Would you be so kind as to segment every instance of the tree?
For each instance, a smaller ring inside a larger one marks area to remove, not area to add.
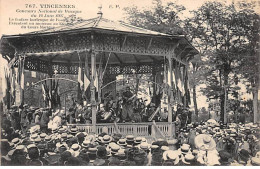
[[[207,71],[207,67],[204,66],[205,59],[203,59],[206,55],[208,46],[206,42],[208,41],[203,41],[200,39],[204,39],[208,40],[205,37],[205,28],[201,26],[201,22],[197,17],[200,15],[196,15],[197,11],[193,11],[193,17],[187,18],[184,20],[183,25],[184,30],[187,38],[200,52],[200,54],[195,56],[191,61],[191,69],[189,70],[189,74],[190,80],[189,78],[190,85],[192,88],[193,101],[194,105],[195,115],[195,121],[198,121],[198,111],[199,113],[197,106],[197,95],[196,90],[197,92],[197,86],[202,83],[205,79],[204,75]]]
[[[126,15],[126,20],[130,22],[130,24],[151,30],[169,34],[183,34],[183,30],[181,27],[182,21],[180,18],[180,16],[185,9],[185,7],[181,5],[177,5],[175,1],[173,2],[168,2],[167,5],[163,6],[161,0],[153,0],[153,6],[148,9],[140,10],[137,6],[127,7],[123,9],[125,10],[127,17]]]
[[[218,2],[206,2],[197,10],[192,12],[194,16],[200,24],[202,32],[199,38],[202,44],[207,44],[206,48],[207,52],[207,61],[206,59],[207,67],[211,70],[206,73],[207,79],[207,87],[203,90],[204,94],[210,98],[215,99],[220,99],[221,107],[221,121],[224,121],[224,113],[226,109],[226,105],[225,103],[228,98],[228,93],[231,92],[231,85],[235,82],[229,75],[235,74],[241,60],[244,56],[245,51],[243,47],[248,44],[247,22],[243,22],[245,15],[244,13],[241,13],[241,9],[237,7],[233,4],[228,5]],[[249,12],[249,10],[243,12]]]
[[[259,16],[253,9],[255,5],[254,3],[249,3],[241,2],[240,4],[239,2],[240,12],[240,22],[246,23],[242,25],[244,31],[242,32],[246,38],[247,42],[246,44],[242,46],[243,50],[244,57],[242,58],[240,66],[238,67],[238,71],[240,75],[248,81],[251,85],[247,87],[248,92],[252,92],[253,96],[253,103],[254,119],[254,123],[258,122],[259,121],[258,106],[258,92],[260,80],[260,75],[259,77],[260,72],[259,55],[259,43],[260,37],[259,39],[260,25],[260,18]]]

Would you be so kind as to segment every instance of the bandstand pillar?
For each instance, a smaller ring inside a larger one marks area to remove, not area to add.
[[[95,95],[96,93],[96,89],[94,85],[95,78],[99,78],[97,77],[96,76],[96,53],[93,49],[94,49],[94,36],[92,33],[91,38],[92,42],[92,50],[90,51],[91,59],[91,78],[90,89],[91,93],[91,97],[90,101],[91,99],[92,113],[92,132],[95,132],[96,134],[96,119],[97,107]]]
[[[172,72],[172,59],[171,55],[168,55],[168,58],[167,56],[169,64],[168,69],[169,71],[167,72],[170,72],[170,79],[168,79],[168,81],[170,80],[169,87],[171,91],[170,94],[170,96],[168,96],[168,123],[169,121],[168,129],[168,133],[169,131],[168,135],[171,137],[173,136],[172,125],[172,105],[171,107],[172,99],[173,99],[172,96],[173,89],[172,88],[172,83],[173,79]]]

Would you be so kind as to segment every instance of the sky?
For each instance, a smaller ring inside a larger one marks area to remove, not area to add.
[[[148,8],[152,6],[152,0],[61,0],[63,1],[57,0],[0,0],[0,21],[1,25],[0,30],[0,36],[4,35],[13,34],[17,34],[35,31],[37,30],[32,29],[28,30],[26,29],[22,29],[18,26],[9,25],[9,18],[11,17],[15,18],[15,17],[19,18],[23,17],[24,18],[30,18],[30,14],[23,13],[23,14],[16,12],[16,10],[23,10],[28,9],[25,4],[36,4],[37,7],[40,4],[62,4],[66,4],[75,5],[75,9],[83,12],[77,15],[77,16],[85,19],[97,17],[98,7],[102,6],[103,17],[109,19],[117,21],[120,20],[124,20],[124,13],[123,8],[135,5],[141,8]],[[189,16],[189,11],[194,10],[201,6],[201,5],[208,0],[176,0],[176,4],[181,4],[186,7],[186,11],[183,12],[183,17]],[[0,56],[0,77],[4,78],[4,69],[3,67],[7,64],[5,60]],[[200,94],[199,95],[198,107],[205,107],[206,97]],[[161,0],[165,4],[172,0]],[[227,0],[226,3],[230,3],[233,1],[239,1],[237,0]],[[224,2],[224,0],[213,0],[218,1]]]

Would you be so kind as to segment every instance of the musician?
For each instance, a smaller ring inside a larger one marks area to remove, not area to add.
[[[135,99],[134,106],[134,111],[133,115],[134,117],[133,118],[135,122],[141,122],[142,121],[141,114],[142,110],[141,99],[137,99],[136,101]]]
[[[79,104],[77,102],[76,106],[75,117],[76,123],[85,123],[81,120],[83,120],[82,116],[83,118],[83,107]]]
[[[100,104],[100,108],[97,115],[97,122],[100,123],[109,123],[113,122],[113,121],[115,117],[115,110],[112,108],[112,104],[108,111],[105,110],[105,108],[104,104]]]
[[[133,123],[134,120],[133,117],[133,103],[132,101],[134,96],[132,92],[130,91],[130,87],[126,87],[126,91],[122,93],[123,102],[122,119],[124,123],[129,117],[130,121],[131,119]]]
[[[149,118],[150,117],[155,113],[156,109],[155,103],[150,103],[150,105],[148,107],[148,120]],[[159,113],[156,113],[153,119],[151,119],[151,121],[154,120],[157,122],[159,121],[159,116],[160,118]]]
[[[84,115],[85,123],[91,123],[92,121],[92,113],[91,104],[87,104],[87,106],[84,112]]]

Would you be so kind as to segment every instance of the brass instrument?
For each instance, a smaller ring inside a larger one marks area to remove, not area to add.
[[[136,95],[131,96],[133,97],[128,98],[126,102],[128,102],[132,100],[132,99],[136,97]]]
[[[160,109],[160,105],[159,105],[156,110],[148,119],[148,121],[152,121],[155,116],[159,111]]]
[[[112,112],[110,111],[106,112],[105,112],[103,117],[105,118],[102,120],[106,120],[112,116]]]

